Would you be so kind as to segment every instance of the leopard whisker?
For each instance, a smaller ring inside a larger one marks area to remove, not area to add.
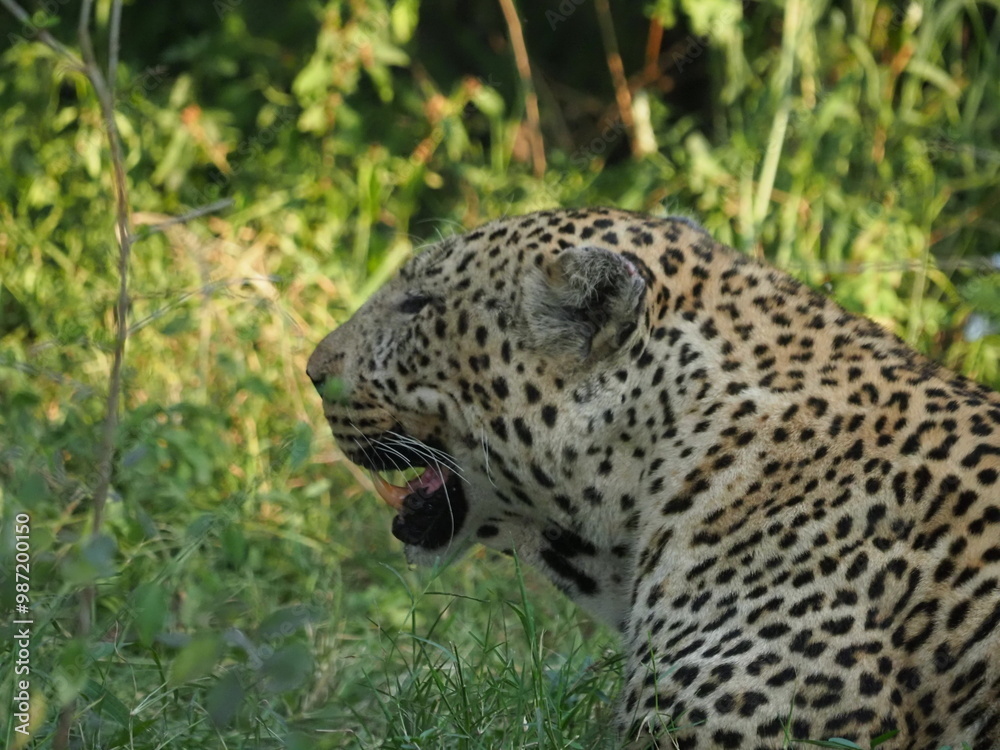
[[[484,455],[485,464],[484,465],[486,475],[491,484],[495,488],[497,488],[496,482],[493,479],[490,466],[489,447],[489,443],[485,427],[481,426],[481,443]]]
[[[378,440],[374,441],[362,432],[353,419],[349,419],[349,423],[355,430],[368,444],[378,456],[380,446],[390,450],[388,447],[383,445],[384,441]],[[402,461],[403,467],[390,456],[388,458],[393,465],[394,470],[402,472],[409,466],[404,456],[397,451],[394,450],[390,451]],[[362,451],[367,458],[368,454],[362,447]]]
[[[430,462],[434,462],[439,468],[443,466],[464,480],[463,472],[456,459],[446,452],[428,445],[417,439],[407,435],[393,433],[380,443],[387,447],[390,441],[394,442],[399,445],[411,448],[417,453],[426,457]]]

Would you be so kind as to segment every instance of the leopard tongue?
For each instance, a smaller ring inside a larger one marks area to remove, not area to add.
[[[389,483],[377,474],[373,474],[373,482],[376,492],[389,506],[398,511],[402,509],[406,497],[418,491],[425,495],[429,495],[437,491],[447,480],[449,472],[445,468],[428,467],[421,476],[411,480],[404,486],[397,486]]]

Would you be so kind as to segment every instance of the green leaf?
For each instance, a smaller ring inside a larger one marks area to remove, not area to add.
[[[993,318],[1000,318],[1000,274],[978,276],[973,278],[960,288],[960,294],[973,308]]]
[[[894,729],[886,732],[871,740],[870,747],[875,748],[899,734],[899,730]]]
[[[395,39],[401,43],[408,42],[414,34],[419,18],[419,0],[397,0],[390,10],[390,17],[392,32]]]
[[[160,329],[161,334],[167,336],[172,336],[192,331],[197,328],[197,324],[188,312],[184,311],[169,319]]]
[[[309,607],[299,604],[277,610],[266,617],[259,626],[257,635],[260,640],[266,640],[290,636],[300,629],[303,625],[317,618],[317,613]]]
[[[31,330],[31,317],[27,307],[4,285],[0,282],[0,338],[19,329],[30,334]]]
[[[311,454],[312,429],[310,425],[300,420],[294,427],[293,435],[289,451],[290,463],[291,470],[297,470],[305,464]]]
[[[134,608],[136,628],[139,640],[144,646],[150,646],[156,637],[163,629],[168,609],[168,594],[161,584],[153,583],[143,583],[136,590],[134,596]]]
[[[116,573],[115,557],[117,550],[115,539],[102,533],[93,537],[89,537],[74,548],[73,553],[62,562],[61,569],[67,582],[77,585],[88,585],[101,578],[109,578]]]
[[[223,528],[220,536],[221,546],[227,562],[232,566],[237,567],[246,561],[248,550],[248,545],[245,536],[241,527],[234,523],[230,523]]]
[[[345,404],[348,396],[348,387],[342,379],[334,377],[328,377],[323,383],[320,390],[322,398],[328,401],[335,403]]]
[[[87,679],[81,693],[88,701],[96,706],[100,715],[108,717],[120,726],[125,727],[130,726],[131,718],[129,711],[122,701],[93,679]]]
[[[251,374],[241,380],[240,387],[246,390],[252,394],[267,399],[273,398],[275,394],[275,390],[272,386],[257,375]]]
[[[292,731],[283,737],[283,747],[287,750],[316,750],[316,740],[315,735],[305,734],[300,731]],[[408,747],[406,744],[402,747]]]
[[[35,507],[38,501],[44,499],[47,494],[47,489],[44,477],[40,474],[35,472],[30,472],[22,481],[19,494],[19,500],[25,505],[31,508]]]
[[[79,638],[74,638],[66,643],[58,655],[54,672],[54,683],[56,687],[56,697],[59,704],[64,705],[75,699],[86,685],[91,664],[91,660],[85,642]]]
[[[229,724],[238,712],[244,698],[245,692],[234,670],[227,670],[218,680],[209,692],[206,701],[207,711],[215,727],[223,727]]]
[[[183,648],[171,664],[168,684],[175,686],[200,678],[210,673],[215,667],[222,652],[222,640],[217,634],[204,634],[195,637]]]
[[[87,540],[82,549],[83,558],[97,570],[99,575],[106,576],[114,575],[116,569],[114,558],[117,551],[116,541],[111,536],[104,534],[97,534]]]
[[[494,88],[483,85],[477,88],[474,92],[471,98],[472,103],[484,114],[491,117],[501,117],[505,108],[505,104],[503,98]]]
[[[313,659],[310,651],[304,644],[296,643],[280,649],[264,662],[259,671],[264,680],[263,685],[264,692],[279,693],[295,689],[303,685],[313,672]]]
[[[31,17],[31,22],[37,29],[46,29],[53,28],[59,24],[60,18],[54,15],[49,15],[45,10],[40,10],[33,13]]]

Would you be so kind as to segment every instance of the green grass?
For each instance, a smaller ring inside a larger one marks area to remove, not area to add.
[[[278,22],[262,4],[249,0],[217,14],[210,4],[184,9],[197,23],[173,26],[152,10],[125,15],[119,110],[136,223],[151,223],[220,197],[233,197],[232,210],[140,238],[134,252],[122,422],[117,435],[111,501],[99,536],[89,536],[98,440],[114,338],[115,254],[109,170],[98,108],[85,82],[36,42],[9,44],[0,49],[0,553],[0,611],[13,611],[14,515],[31,514],[32,698],[34,748],[52,748],[60,707],[75,699],[75,746],[108,748],[611,747],[612,703],[619,679],[614,641],[534,574],[481,551],[441,572],[409,571],[389,530],[390,516],[334,447],[303,368],[311,348],[424,242],[492,218],[549,206],[599,204],[696,216],[720,239],[781,266],[958,370],[1000,388],[1000,278],[991,259],[1000,245],[1000,30],[996,3],[926,2],[920,14],[871,0],[835,4],[788,0],[788,22],[777,4],[713,0],[655,3],[685,24],[670,33],[664,73],[679,85],[700,74],[709,92],[694,102],[651,90],[648,99],[658,152],[632,160],[617,128],[582,126],[569,115],[613,106],[601,52],[568,61],[559,52],[594,23],[585,7],[552,30],[541,14],[527,27],[534,61],[555,84],[539,87],[550,169],[538,180],[518,157],[522,105],[508,55],[479,42],[505,34],[492,15],[463,19],[445,1],[386,5],[378,0],[298,7]],[[13,627],[7,617],[0,624],[0,706],[12,706]],[[12,715],[0,711],[2,743],[25,748]],[[621,37],[647,27],[636,9],[618,16]],[[72,46],[75,19],[63,17],[52,29]],[[80,594],[95,585],[94,604],[82,606]],[[79,636],[81,610],[93,623]]]
[[[611,698],[618,682],[617,661],[606,633],[585,645],[584,636],[571,615],[552,632],[545,632],[521,579],[516,601],[504,600],[498,592],[492,600],[476,600],[444,593],[434,594],[448,604],[437,605],[435,620],[422,628],[413,617],[410,629],[379,639],[384,660],[377,674],[367,674],[374,702],[386,725],[376,734],[358,738],[365,744],[383,742],[388,747],[454,747],[458,748],[529,747],[593,748],[613,745]],[[464,622],[476,621],[478,630],[469,633]]]

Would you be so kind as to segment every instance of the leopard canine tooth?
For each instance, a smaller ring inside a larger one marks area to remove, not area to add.
[[[405,497],[411,492],[409,488],[396,486],[389,483],[376,473],[372,477],[374,488],[377,493],[389,506],[398,511],[401,510]]]

